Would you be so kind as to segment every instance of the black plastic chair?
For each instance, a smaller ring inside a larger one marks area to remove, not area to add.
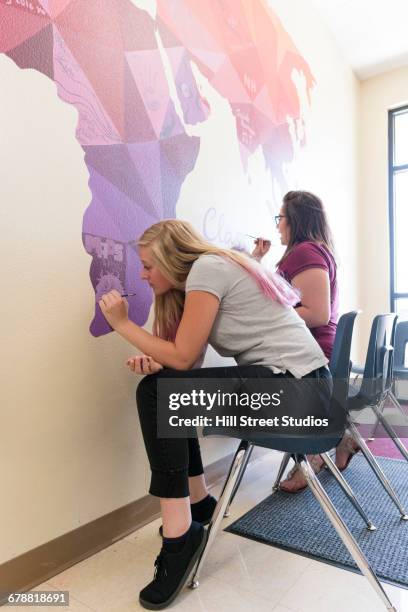
[[[408,418],[407,414],[402,407],[397,396],[396,389],[396,384],[397,380],[408,380],[408,368],[405,364],[405,357],[406,347],[408,343],[408,321],[398,322],[396,318],[393,328],[391,342],[393,349],[392,370],[390,375],[391,380],[386,389],[386,396],[382,405],[379,409],[382,414],[387,404],[387,400],[390,400],[393,405],[399,410],[404,419]],[[406,453],[406,448],[401,444],[400,446],[396,443],[403,456],[408,460]],[[374,439],[380,420],[377,418],[371,440]],[[395,442],[396,436],[396,432],[392,431],[392,427],[390,431],[386,430]]]
[[[348,390],[350,366],[350,354],[352,337],[355,319],[358,313],[356,310],[343,315],[340,319],[338,323],[335,341],[330,362],[330,368],[334,381],[333,396],[337,401],[339,406],[348,396]],[[320,455],[323,461],[356,509],[363,519],[368,530],[373,531],[377,529],[368,517],[351,488],[331,458],[329,454],[321,452]],[[230,513],[230,507],[238,490],[254,447],[254,445],[251,445],[242,464],[228,503],[225,512],[223,516],[228,517]],[[279,488],[279,484],[292,455],[290,452],[285,452],[280,465],[275,482],[272,488],[272,492],[276,492]]]
[[[393,382],[400,380],[408,380],[408,366],[405,357],[407,351],[408,339],[408,321],[400,321],[395,324],[393,336],[391,339],[391,343],[394,348],[393,359],[393,369],[392,374]],[[354,374],[363,375],[365,367],[354,363],[351,370]],[[399,401],[394,389],[392,389],[393,399]],[[371,334],[370,336],[370,342],[371,340]]]
[[[355,365],[352,366],[352,371],[363,375],[360,386],[350,387],[349,403],[353,410],[361,409],[368,405],[376,405],[381,401],[389,390],[392,383],[393,355],[397,320],[397,316],[392,313],[386,313],[375,316],[372,324],[364,369]]]
[[[348,398],[350,368],[351,364],[350,359],[351,345],[355,319],[359,311],[352,311],[341,316],[338,322],[335,340],[329,365],[334,381],[333,395],[340,403],[344,401],[344,398]],[[321,458],[358,512],[362,517],[368,530],[373,531],[377,529],[366,514],[351,488],[333,461],[328,453],[320,453]],[[271,491],[275,492],[279,489],[279,485],[291,456],[291,453],[285,453],[279,468],[278,473]]]
[[[408,452],[395,431],[385,418],[383,413],[387,400],[393,401],[393,345],[395,338],[397,323],[397,315],[390,313],[378,315],[373,319],[363,376],[360,386],[356,385],[350,388],[350,393],[347,406],[349,415],[348,419],[350,431],[380,482],[398,509],[402,520],[408,520],[408,516],[391,485],[354,423],[352,413],[371,407],[376,417],[374,433],[380,423],[404,457],[408,461]],[[353,366],[352,372],[361,372],[361,368]]]
[[[266,448],[285,451],[294,457],[314,495],[361,571],[366,577],[388,610],[396,612],[365,556],[320,483],[307,458],[307,454],[325,453],[341,441],[342,431],[336,440],[327,438],[300,439],[287,438],[285,447],[285,440],[274,437],[260,439],[250,431],[242,440],[242,430],[230,428],[228,432],[228,437],[237,437],[241,440],[232,463],[207,533],[207,543],[197,563],[191,582],[190,587],[195,588],[199,585],[198,578],[208,551],[216,538],[217,532],[234,491],[236,483],[241,471],[241,466],[246,463],[247,456],[253,446],[257,445]],[[345,315],[339,321],[338,344],[333,359],[337,360],[339,377],[334,380],[334,384],[332,402],[347,403],[347,398],[351,340],[356,311]],[[207,436],[212,435],[219,435],[219,429],[210,427],[204,429],[203,434]],[[326,465],[333,474],[331,460]]]
[[[399,400],[401,399],[396,389],[396,384],[400,381],[408,381],[408,363],[406,363],[406,358],[408,342],[408,321],[401,321],[397,323],[394,346],[393,381],[393,385],[391,393],[394,404],[397,402],[400,408]],[[403,390],[407,389],[408,385],[404,383]],[[405,412],[401,410],[405,416],[407,416]]]
[[[399,321],[397,324],[396,330],[394,350],[394,373],[396,378],[403,378],[408,379],[408,366],[405,361],[405,357],[407,349],[408,341],[408,321]]]

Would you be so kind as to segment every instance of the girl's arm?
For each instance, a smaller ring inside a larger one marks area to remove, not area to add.
[[[330,282],[328,272],[320,268],[310,268],[300,273],[293,278],[291,284],[301,291],[301,306],[295,309],[296,311],[306,324],[310,328],[326,325],[330,319],[331,308],[330,303]]]
[[[102,312],[109,323],[115,331],[145,354],[150,356],[156,361],[164,366],[180,370],[187,370],[191,368],[200,356],[208,339],[219,308],[219,299],[214,295],[204,291],[191,291],[186,294],[184,309],[174,342],[164,340],[153,335],[128,319],[127,312],[127,303],[115,289],[103,296],[99,303]]]

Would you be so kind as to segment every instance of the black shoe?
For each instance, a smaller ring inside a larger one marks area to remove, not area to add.
[[[192,522],[187,538],[181,551],[177,553],[168,553],[163,547],[155,562],[155,572],[154,579],[140,592],[139,599],[140,604],[147,609],[156,610],[162,609],[168,606],[176,597],[184,585],[198,558],[206,543],[206,531],[200,523]]]
[[[191,510],[192,520],[200,523],[204,526],[208,525],[212,518],[215,508],[217,504],[217,500],[213,496],[209,495],[205,498],[205,504],[202,503],[204,500],[202,500],[196,504],[191,504]],[[162,538],[163,535],[163,528],[162,524],[159,528],[159,533]]]

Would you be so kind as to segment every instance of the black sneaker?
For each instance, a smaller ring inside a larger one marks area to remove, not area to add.
[[[212,518],[215,508],[217,504],[217,500],[212,496],[208,494],[208,501],[205,505],[205,509],[202,509],[202,506],[197,508],[197,504],[191,504],[191,510],[192,520],[200,523],[204,526],[208,525]],[[162,524],[159,528],[159,532],[160,536],[163,536],[163,528]]]
[[[140,604],[145,608],[153,610],[157,610],[165,608],[174,600],[184,585],[198,558],[206,543],[206,531],[201,524],[193,521],[190,528],[186,541],[182,549],[179,553],[168,553],[163,547],[155,562],[155,572],[154,579],[140,592],[139,599]]]

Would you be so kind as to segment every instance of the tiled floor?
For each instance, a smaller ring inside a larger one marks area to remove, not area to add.
[[[208,555],[198,590],[185,588],[171,608],[174,612],[197,610],[204,612],[267,612],[384,612],[385,609],[366,580],[362,576],[221,531],[215,545]],[[157,531],[161,521],[157,520],[88,559],[59,574],[37,588],[37,590],[69,590],[71,603],[68,610],[85,612],[86,610],[118,612],[129,612],[141,609],[138,603],[138,592],[152,577],[154,560],[158,552],[160,541]],[[231,516],[223,521],[226,526],[269,494],[273,478],[281,455],[273,452],[249,468],[231,510]],[[408,612],[408,591],[388,585],[383,585],[398,612]],[[211,491],[216,495],[219,491],[218,486]],[[33,612],[44,608],[29,607]]]

